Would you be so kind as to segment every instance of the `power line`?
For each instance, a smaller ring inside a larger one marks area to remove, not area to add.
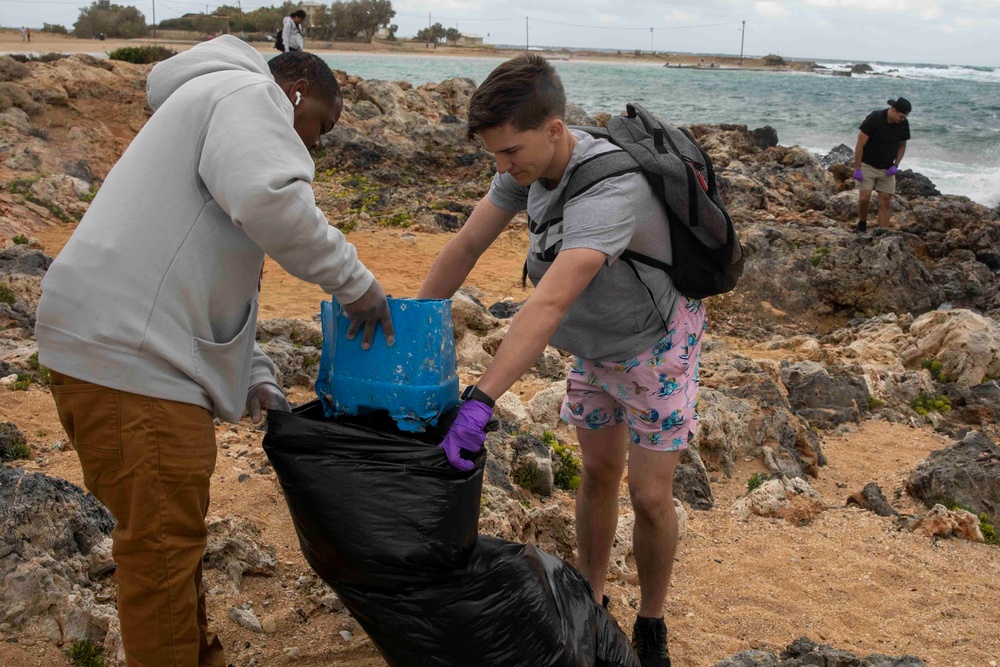
[[[651,28],[647,26],[641,27],[623,27],[596,25],[576,24],[551,21],[536,18],[531,20],[541,23],[571,27],[594,29],[613,30],[639,30],[644,31],[653,29],[658,30],[675,30],[714,27],[730,25],[738,25],[742,21],[733,21],[709,24],[657,27],[655,26]]]

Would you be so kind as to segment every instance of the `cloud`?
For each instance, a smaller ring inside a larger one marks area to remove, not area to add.
[[[605,14],[603,13],[598,13],[596,17],[598,22],[601,24],[611,25],[612,24],[618,24],[620,21],[620,17],[616,15]]]
[[[755,3],[755,9],[758,14],[770,18],[778,18],[786,16],[790,13],[783,2],[775,0],[757,0]]]
[[[804,0],[805,5],[821,9],[859,10],[866,12],[878,12],[908,14],[916,13],[922,20],[929,21],[936,20],[942,16],[941,0]],[[982,0],[993,5],[1000,0]]]

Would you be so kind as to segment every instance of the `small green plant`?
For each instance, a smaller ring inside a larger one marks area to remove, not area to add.
[[[528,460],[523,463],[513,471],[513,481],[519,486],[524,489],[529,490],[537,483],[540,472],[538,466],[534,461]]]
[[[0,424],[0,434],[2,438],[0,446],[0,460],[11,461],[9,460],[28,459],[31,455],[31,451],[24,437],[13,423],[8,422]]]
[[[30,369],[37,372],[42,383],[46,385],[51,384],[51,373],[49,369],[38,362],[38,352],[34,352],[29,358],[27,362]]]
[[[16,245],[24,245],[29,243],[28,237],[22,234],[18,234],[11,238],[12,242]]]
[[[31,377],[29,373],[19,373],[15,382],[10,385],[10,391],[26,391],[31,383]]]
[[[382,226],[407,228],[412,224],[413,220],[412,215],[403,211],[399,211],[387,217],[381,219],[378,223]]]
[[[176,51],[160,46],[142,46],[140,47],[122,47],[111,51],[108,55],[108,59],[140,64],[149,64],[165,60],[177,54]]]
[[[760,487],[764,483],[764,478],[758,473],[753,473],[747,481],[747,489],[748,493]]]
[[[17,299],[16,295],[8,286],[0,284],[0,302],[9,305],[13,305]]]
[[[92,202],[96,195],[100,187],[94,184],[86,194],[80,196],[80,201],[87,203]]]
[[[879,409],[885,406],[885,402],[879,399],[873,395],[869,394],[867,398],[867,406],[870,411]]]
[[[102,656],[104,651],[103,647],[88,640],[73,643],[66,652],[71,660],[74,667],[107,667],[105,662]]]
[[[580,474],[582,469],[580,460],[576,456],[570,447],[559,443],[551,431],[545,431],[542,440],[550,445],[555,455],[557,466],[554,476],[554,482],[557,487],[574,492],[579,489],[581,482]]]
[[[911,406],[919,415],[924,416],[932,412],[936,411],[940,413],[952,411],[950,401],[947,396],[943,395],[934,396],[928,394],[922,393],[911,401]]]
[[[946,383],[950,381],[946,374],[942,372],[941,362],[936,359],[927,358],[921,361],[921,367],[928,370],[935,381],[943,383]]]
[[[823,246],[818,246],[814,251],[810,259],[810,261],[814,267],[819,265],[823,258],[827,256],[830,252],[828,247]]]
[[[984,538],[984,540],[987,544],[1000,545],[1000,534],[998,534],[996,528],[991,524],[989,515],[985,512],[979,514],[980,528]]]

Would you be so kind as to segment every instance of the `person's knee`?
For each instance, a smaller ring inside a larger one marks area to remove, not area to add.
[[[672,488],[669,484],[657,485],[659,486],[637,488],[630,485],[630,495],[631,503],[637,519],[644,520],[648,522],[658,522],[671,519],[674,515],[674,507],[672,495]]]

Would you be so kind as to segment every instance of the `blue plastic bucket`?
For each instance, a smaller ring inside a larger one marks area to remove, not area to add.
[[[328,418],[384,410],[395,420],[400,430],[414,432],[436,423],[439,416],[457,404],[459,386],[450,300],[388,298],[396,338],[394,346],[389,348],[380,326],[370,350],[363,350],[361,332],[352,340],[346,339],[350,322],[337,301],[323,302],[321,313],[323,345],[316,391]]]

